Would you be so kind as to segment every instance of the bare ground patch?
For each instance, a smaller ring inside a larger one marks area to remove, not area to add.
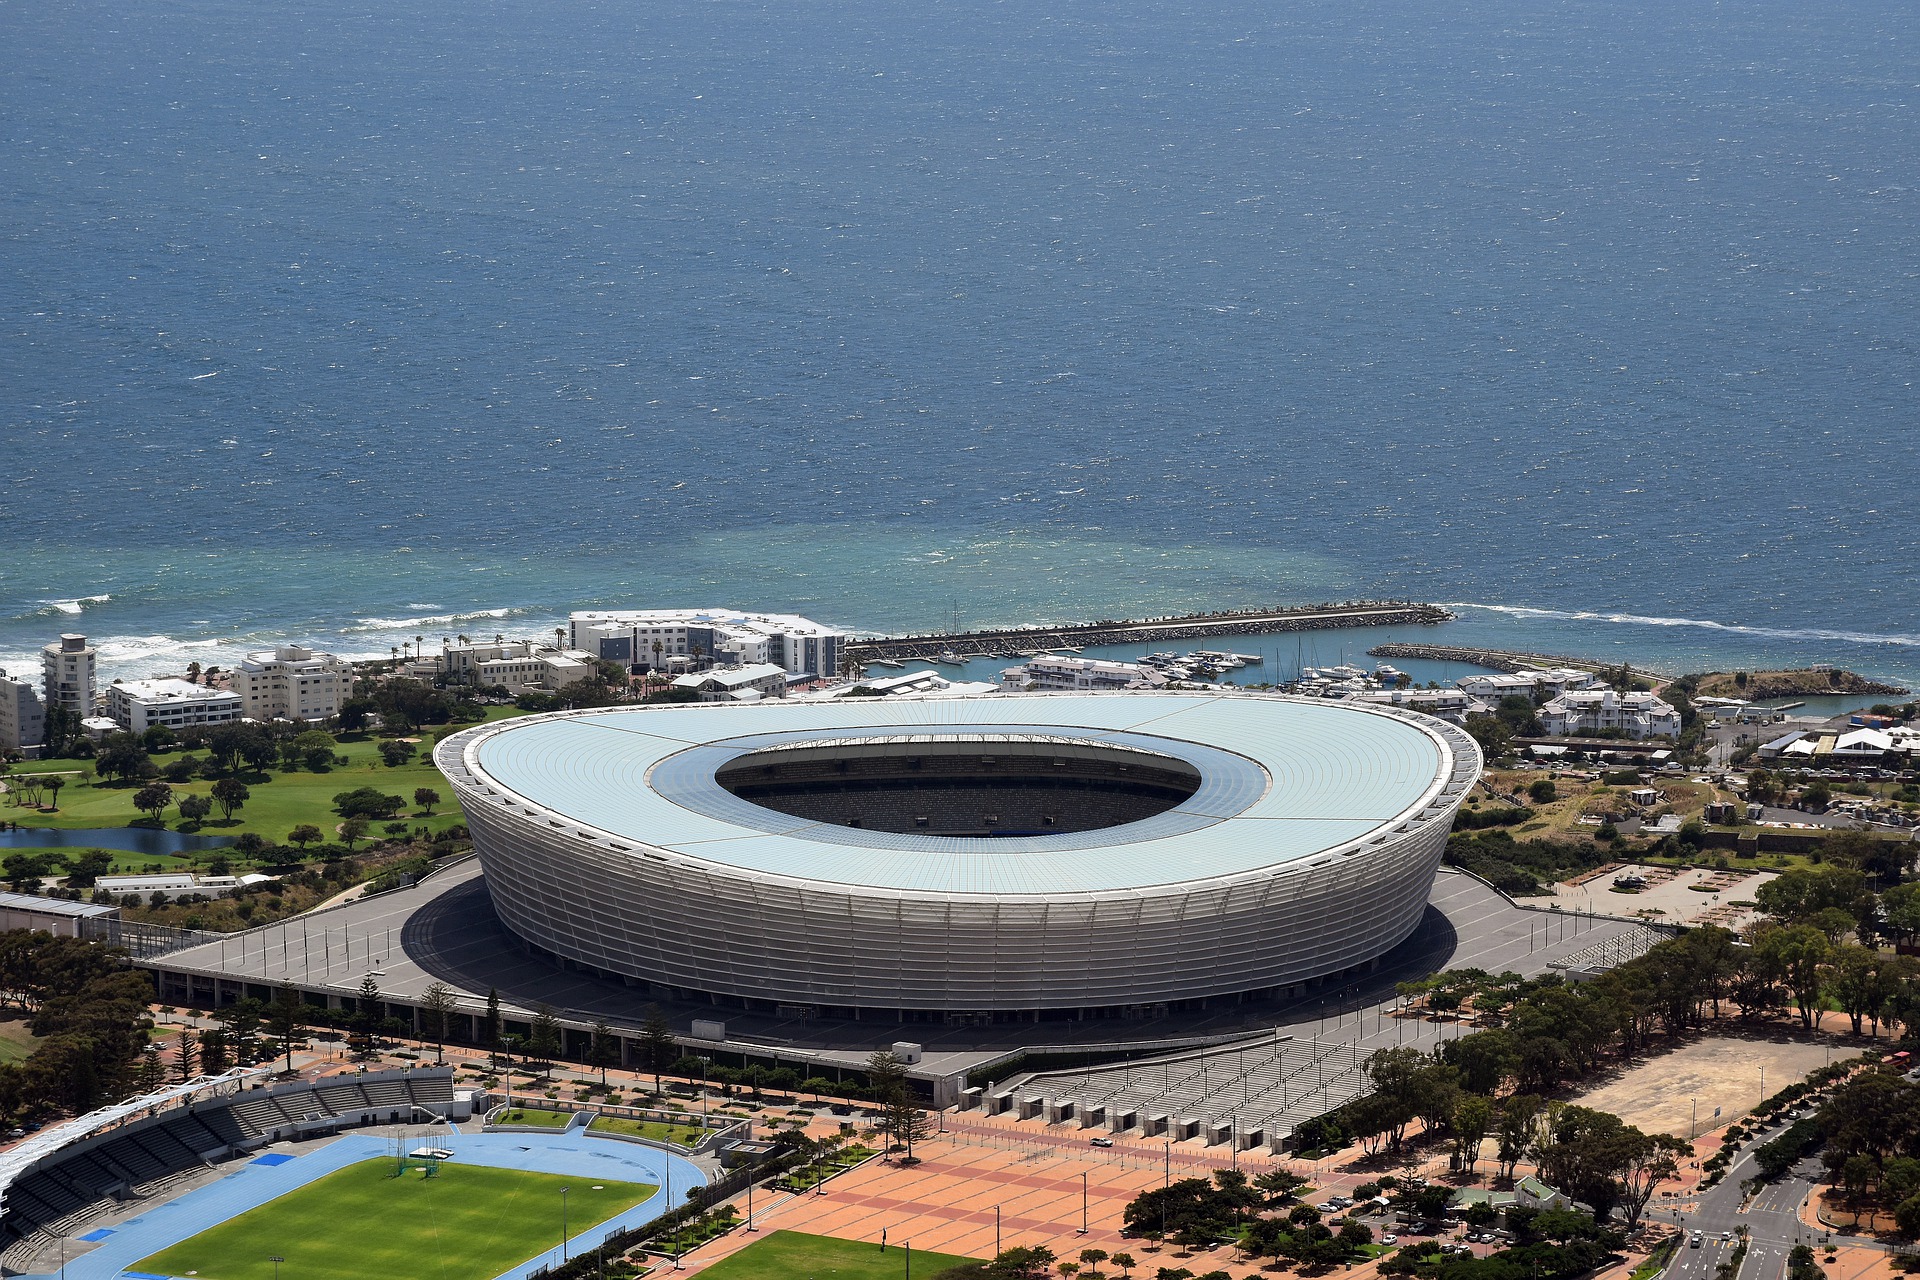
[[[1697,1133],[1726,1125],[1764,1099],[1829,1061],[1828,1048],[1821,1042],[1786,1042],[1758,1038],[1710,1037],[1694,1041],[1633,1067],[1607,1083],[1572,1100],[1580,1105],[1612,1113],[1645,1132],[1663,1132],[1686,1138],[1697,1106]]]

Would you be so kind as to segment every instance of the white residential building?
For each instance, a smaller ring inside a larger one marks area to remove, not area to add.
[[[0,750],[32,751],[45,743],[45,719],[44,708],[39,692],[33,683],[27,680],[9,677],[4,670],[0,670]]]
[[[131,875],[99,876],[96,880],[96,890],[104,894],[148,894],[158,891],[172,897],[194,894],[210,897],[228,896],[238,889],[273,881],[274,877],[256,873],[240,875],[203,875],[179,872]]]
[[[511,697],[527,692],[556,692],[594,674],[597,665],[592,654],[574,649],[561,649],[527,640],[476,644],[446,645],[438,655],[422,658],[407,665],[406,674],[431,681],[442,676],[456,680],[469,680],[481,687],[504,687]]]
[[[922,694],[956,697],[976,696],[1000,691],[1000,685],[978,681],[955,681],[935,670],[924,668],[887,676],[864,675],[858,682],[840,686],[805,696],[815,700],[822,700],[855,696],[855,690],[863,691],[858,696],[907,696]]]
[[[47,709],[59,708],[82,718],[93,715],[95,710],[97,654],[84,635],[64,634],[59,641],[42,648],[42,701]]]
[[[245,700],[237,692],[210,687],[180,679],[118,680],[107,687],[107,714],[120,730],[142,734],[150,727],[163,726],[176,731],[230,723],[244,718]]]
[[[272,650],[249,654],[230,673],[229,687],[243,698],[246,717],[258,720],[318,721],[338,716],[341,705],[351,697],[354,677],[351,663],[337,656],[297,646],[281,646]]]
[[[784,697],[788,686],[789,674],[785,668],[773,663],[759,663],[745,666],[711,670],[679,676],[671,682],[674,689],[695,691],[702,702],[738,702]]]
[[[1463,724],[1468,715],[1487,714],[1494,709],[1492,705],[1457,688],[1432,690],[1407,688],[1364,692],[1355,696],[1355,701],[1409,708],[1457,724]]]
[[[1463,677],[1456,681],[1456,687],[1468,694],[1495,704],[1504,696],[1520,695],[1532,698],[1543,696],[1551,698],[1568,691],[1590,689],[1598,683],[1598,679],[1592,672],[1567,668],[1527,669],[1512,674],[1496,673]]]
[[[1538,714],[1549,736],[1567,736],[1585,732],[1619,730],[1630,738],[1639,739],[1656,736],[1677,736],[1681,729],[1679,712],[1671,705],[1646,691],[1620,692],[1610,689],[1567,691],[1540,707]]]
[[[1011,668],[1002,672],[1001,687],[1008,690],[1107,690],[1156,686],[1167,683],[1167,677],[1162,673],[1139,664],[1080,657],[1043,654],[1033,658],[1022,667]]]
[[[629,664],[668,667],[673,657],[710,661],[717,666],[746,666],[771,663],[796,676],[837,677],[841,670],[841,654],[849,638],[847,633],[796,615],[748,614],[724,609],[668,610],[584,611],[571,614],[571,641],[574,647],[600,658]]]

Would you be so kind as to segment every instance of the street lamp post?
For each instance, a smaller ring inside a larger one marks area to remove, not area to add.
[[[568,1258],[567,1242],[569,1233],[568,1228],[567,1198],[570,1188],[564,1185],[561,1189],[562,1211],[561,1248],[563,1265],[567,1262]]]
[[[1082,1174],[1083,1190],[1083,1222],[1078,1234],[1085,1235],[1089,1233],[1088,1216],[1088,1173],[1084,1170]]]

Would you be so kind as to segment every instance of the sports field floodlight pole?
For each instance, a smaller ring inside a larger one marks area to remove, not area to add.
[[[284,1257],[280,1255],[271,1255],[269,1260],[273,1263],[275,1280],[279,1280],[279,1272],[280,1264],[284,1261]]]
[[[562,1215],[561,1248],[563,1265],[568,1261],[567,1245],[568,1237],[567,1195],[570,1189],[567,1185],[560,1188]]]

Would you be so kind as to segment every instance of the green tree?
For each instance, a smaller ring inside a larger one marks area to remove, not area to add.
[[[370,1050],[373,1038],[384,1020],[384,1014],[382,993],[374,973],[364,975],[356,994],[353,1021],[354,1030],[366,1041],[366,1047]]]
[[[207,1031],[200,1037],[200,1069],[205,1075],[214,1076],[223,1073],[233,1065],[231,1052],[226,1033],[216,1027]]]
[[[132,802],[135,808],[146,814],[153,820],[158,821],[173,801],[172,788],[163,782],[154,782],[146,785],[136,792]]]
[[[1552,779],[1537,779],[1529,787],[1529,797],[1536,804],[1543,805],[1557,800],[1557,787]]]
[[[95,775],[106,782],[118,779],[134,780],[151,775],[155,770],[145,746],[138,736],[128,733],[113,733],[105,736],[96,750],[93,765]]]
[[[214,1016],[224,1030],[238,1062],[246,1066],[255,1060],[259,1032],[263,1016],[267,1013],[267,1007],[260,1001],[249,998],[220,1009]]]
[[[442,797],[438,791],[430,787],[422,787],[416,789],[413,794],[414,803],[423,816],[430,816],[435,806],[440,803]]]
[[[501,1047],[502,1021],[500,1002],[497,989],[490,988],[487,995],[485,1009],[480,1028],[480,1038],[481,1046],[489,1051],[490,1055],[496,1055]]]
[[[290,832],[288,838],[289,842],[298,846],[304,851],[305,846],[324,840],[324,834],[318,826],[311,824],[300,824]]]
[[[189,822],[200,823],[210,816],[213,806],[211,799],[206,796],[195,794],[187,794],[179,800],[177,808],[182,819]]]
[[[406,806],[403,796],[384,793],[373,787],[361,787],[349,792],[338,793],[333,798],[334,811],[344,818],[360,817],[372,820],[386,820],[394,818]]]
[[[58,811],[58,793],[66,785],[66,779],[57,773],[46,776],[42,785],[48,794],[47,807],[53,811]]]
[[[285,1072],[292,1073],[291,1055],[295,1041],[300,1038],[307,1025],[305,1002],[298,991],[290,985],[283,984],[277,990],[273,1001],[268,1010],[268,1028],[272,1036],[281,1042],[285,1055]]]
[[[69,855],[67,883],[69,888],[86,888],[94,885],[99,876],[111,872],[113,855],[104,850],[93,849],[77,855]]]
[[[644,1056],[646,1069],[651,1070],[655,1077],[655,1093],[661,1090],[661,1073],[664,1067],[675,1059],[678,1049],[669,1025],[658,1006],[650,1004],[647,1008],[640,1032],[640,1043]]]
[[[184,1029],[177,1035],[174,1054],[176,1078],[181,1084],[192,1079],[198,1074],[199,1056],[199,1036],[190,1029]]]
[[[601,1086],[607,1086],[607,1069],[618,1063],[620,1055],[620,1040],[609,1024],[600,1020],[593,1025],[588,1050],[588,1065],[600,1072]]]
[[[1496,716],[1488,715],[1470,715],[1465,718],[1464,727],[1468,734],[1473,737],[1487,759],[1492,760],[1509,754],[1512,747],[1512,735],[1507,725]]]
[[[1833,949],[1825,934],[1812,924],[1764,928],[1755,940],[1754,952],[1772,966],[1789,992],[1799,1013],[1804,1028],[1812,1030],[1825,985],[1825,967]]]
[[[545,1004],[539,1004],[536,1009],[531,1028],[529,1051],[533,1057],[539,1061],[543,1076],[549,1076],[554,1065],[553,1059],[561,1053],[562,1037],[560,1025],[553,1010]]]
[[[156,1043],[147,1045],[140,1055],[141,1060],[138,1074],[139,1090],[143,1095],[157,1091],[165,1084],[166,1068],[161,1055],[160,1046]]]
[[[437,1064],[444,1064],[444,1044],[447,1038],[452,1018],[457,1011],[456,1000],[452,989],[443,983],[436,981],[427,988],[423,995],[422,1004],[423,1029],[434,1043]]]
[[[1471,1174],[1477,1164],[1483,1143],[1494,1124],[1494,1105],[1488,1098],[1477,1094],[1468,1093],[1461,1096],[1455,1104],[1450,1124],[1456,1154],[1462,1167]]]
[[[338,743],[332,735],[320,729],[309,729],[298,734],[290,743],[294,757],[309,770],[315,772],[325,771],[332,766]]]
[[[368,819],[356,817],[347,819],[339,825],[339,834],[342,842],[350,849],[360,840],[366,838],[369,828]]]
[[[231,820],[235,812],[239,811],[250,797],[250,791],[246,784],[236,777],[225,777],[215,781],[210,789],[211,798],[221,809],[223,820]]]
[[[1000,1252],[986,1267],[987,1280],[1048,1280],[1049,1272],[1057,1256],[1045,1246],[1019,1246]]]
[[[416,748],[412,742],[396,739],[382,741],[378,749],[383,763],[392,768],[400,767],[408,763],[414,756]]]

